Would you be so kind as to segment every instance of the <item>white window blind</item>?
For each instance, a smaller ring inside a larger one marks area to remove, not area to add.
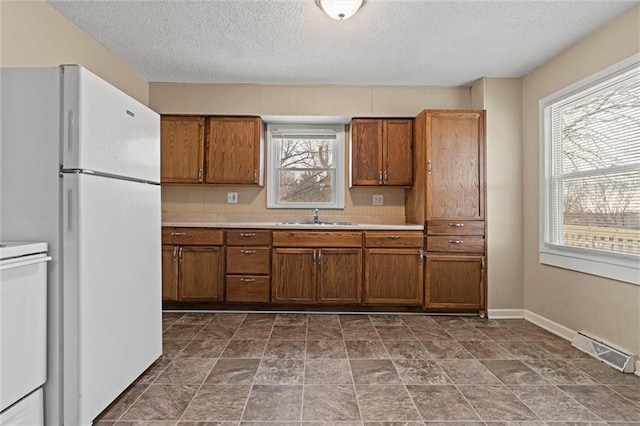
[[[640,70],[637,60],[632,66],[628,66],[570,92],[546,101],[543,105],[544,185],[543,243],[540,251],[559,250],[571,256],[605,262],[625,259],[637,263],[640,258]]]
[[[268,142],[270,146],[271,158],[268,179],[268,207],[297,208],[342,208],[344,204],[344,165],[343,131],[338,127],[296,125],[292,127],[279,125],[268,127]]]

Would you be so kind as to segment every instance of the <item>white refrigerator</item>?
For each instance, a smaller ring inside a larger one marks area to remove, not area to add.
[[[48,266],[47,380],[44,387],[45,421],[48,425],[87,425],[160,356],[162,351],[161,276],[160,121],[157,114],[82,67],[72,65],[53,68],[25,69],[0,68],[1,125],[0,154],[0,240],[47,241],[52,259]]]

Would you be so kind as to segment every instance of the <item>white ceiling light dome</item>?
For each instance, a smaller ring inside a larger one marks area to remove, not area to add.
[[[362,7],[364,0],[315,0],[315,3],[330,17],[337,20],[342,20],[350,18],[352,16]]]

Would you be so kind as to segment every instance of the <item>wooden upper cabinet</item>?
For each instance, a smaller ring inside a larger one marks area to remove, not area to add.
[[[198,183],[202,181],[204,158],[204,129],[205,121],[204,117],[176,116],[161,116],[161,183]]]
[[[413,156],[412,152],[413,140],[413,119],[354,119],[351,124],[352,152],[352,184],[358,186],[386,185],[407,186],[412,185]]]
[[[426,113],[427,130],[425,134],[426,138],[426,158],[427,164],[425,220],[484,220],[484,114],[479,111],[432,111]]]
[[[383,172],[382,168],[383,156],[383,120],[379,119],[355,119],[351,121],[352,153],[352,173],[353,185],[378,185],[382,184]]]
[[[408,186],[412,185],[412,177],[413,173],[412,164],[413,160],[412,156],[413,136],[413,120],[402,119],[400,120],[383,120],[384,157],[384,173],[383,177],[385,185]]]
[[[206,156],[206,166],[204,182],[215,184],[254,184],[263,185],[263,145],[264,133],[262,119],[255,117],[209,117]]]

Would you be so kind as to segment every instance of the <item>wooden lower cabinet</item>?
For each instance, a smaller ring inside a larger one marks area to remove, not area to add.
[[[226,275],[226,294],[225,301],[232,303],[268,303],[270,298],[269,291],[269,276],[259,276],[245,275],[240,276],[232,275]]]
[[[423,301],[423,251],[417,248],[405,249],[393,249],[374,248],[365,250],[365,268],[364,277],[365,281],[364,304],[411,305],[422,305]]]
[[[471,255],[427,255],[426,266],[426,281],[425,308],[429,309],[454,311],[484,309],[484,257]]]
[[[188,301],[217,302],[222,301],[222,282],[223,248],[218,246],[164,246],[163,247],[163,301]]]
[[[273,262],[272,273],[272,302],[279,303],[315,303],[316,286],[315,249],[279,248],[273,250],[272,255]]]
[[[318,249],[317,272],[317,303],[324,304],[357,304],[361,303],[362,272],[362,249],[333,249]]]
[[[354,248],[350,249],[334,248],[329,249],[305,248],[275,248],[273,252],[272,283],[272,302],[277,303],[316,304],[346,304],[361,303],[361,282],[362,250]]]
[[[169,245],[162,245],[162,301],[178,301],[178,252],[179,246]]]
[[[180,261],[178,295],[180,301],[222,301],[222,279],[223,249],[219,247],[195,246],[183,246]]]

